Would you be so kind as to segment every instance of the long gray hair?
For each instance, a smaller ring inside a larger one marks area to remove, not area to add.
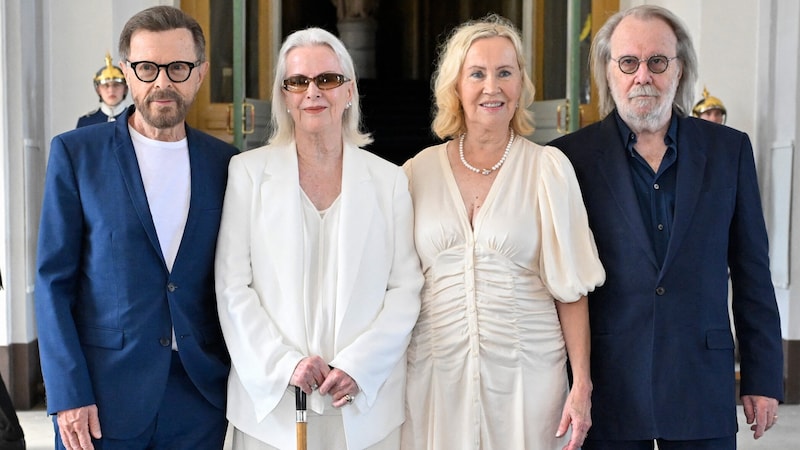
[[[271,114],[272,132],[269,140],[270,144],[286,145],[294,140],[294,122],[287,108],[283,92],[283,81],[286,75],[286,61],[287,55],[293,48],[325,45],[332,49],[338,60],[345,76],[352,81],[352,92],[351,107],[344,110],[342,122],[342,134],[344,143],[361,147],[365,146],[373,141],[370,134],[360,131],[360,100],[353,61],[343,43],[335,36],[329,32],[320,28],[309,28],[292,33],[287,37],[281,47],[278,58],[272,91],[272,109]]]
[[[673,31],[677,39],[677,61],[681,64],[682,73],[673,102],[674,106],[682,116],[687,116],[691,111],[694,100],[694,89],[698,75],[698,64],[696,55],[689,32],[683,21],[670,11],[662,7],[651,5],[641,5],[617,13],[609,19],[596,34],[591,46],[590,57],[590,63],[593,77],[597,87],[600,118],[606,117],[615,107],[615,103],[611,94],[607,76],[608,65],[611,57],[610,40],[615,29],[625,17],[631,16],[641,19],[660,19],[667,23]]]

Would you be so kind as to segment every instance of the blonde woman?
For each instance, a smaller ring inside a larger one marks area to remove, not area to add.
[[[492,16],[462,25],[452,33],[441,54],[435,79],[436,113],[432,130],[448,142],[426,149],[405,164],[410,183],[415,215],[415,240],[425,276],[421,312],[408,350],[408,380],[407,421],[403,428],[403,449],[579,449],[590,426],[589,324],[586,294],[605,280],[574,173],[567,159],[556,148],[539,146],[522,137],[533,131],[526,108],[533,100],[533,86],[524,69],[520,36],[506,20]],[[570,390],[567,378],[567,355],[575,378]]]

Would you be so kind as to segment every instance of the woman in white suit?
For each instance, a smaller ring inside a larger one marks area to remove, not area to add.
[[[359,99],[352,59],[339,39],[324,30],[312,28],[292,33],[282,45],[277,65],[272,104],[273,133],[267,146],[240,154],[232,158],[217,248],[216,286],[220,319],[232,361],[228,392],[228,418],[234,426],[234,449],[283,449],[295,447],[295,385],[309,395],[308,448],[399,449],[399,428],[404,419],[405,352],[419,311],[419,295],[423,279],[412,239],[413,218],[407,180],[402,169],[360,148],[372,139],[359,130]]]

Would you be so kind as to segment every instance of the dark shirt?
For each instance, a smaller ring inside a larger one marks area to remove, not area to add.
[[[663,143],[668,147],[657,172],[654,172],[648,163],[635,149],[637,138],[619,115],[615,112],[620,135],[629,155],[629,163],[633,184],[643,221],[655,253],[659,266],[663,264],[670,238],[674,215],[676,193],[677,151],[677,115],[673,112],[668,131]]]

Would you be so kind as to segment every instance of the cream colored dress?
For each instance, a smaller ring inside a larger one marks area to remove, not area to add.
[[[408,351],[407,415],[402,431],[403,449],[515,449],[561,449],[570,434],[559,440],[555,436],[568,389],[565,345],[554,301],[573,302],[604,282],[604,276],[572,166],[558,149],[541,146],[517,137],[472,227],[448,161],[444,144],[426,149],[404,165],[409,178],[415,213],[415,240],[425,276],[421,311]]]

